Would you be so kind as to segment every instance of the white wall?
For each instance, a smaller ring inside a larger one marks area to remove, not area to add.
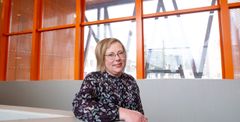
[[[240,122],[240,81],[234,80],[196,80],[192,79],[174,80],[164,80],[139,80],[138,82],[141,92],[141,96],[144,109],[146,115],[149,119],[149,122]],[[82,81],[68,81],[34,81],[0,82],[0,104],[17,105],[23,106],[38,107],[58,109],[67,110],[71,110],[72,106],[71,104],[75,94],[79,89]]]

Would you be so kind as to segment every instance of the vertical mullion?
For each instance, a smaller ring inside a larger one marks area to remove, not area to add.
[[[144,42],[143,25],[143,5],[142,0],[137,0],[135,1],[136,9],[136,34],[137,32],[136,36],[137,50],[136,49],[137,56],[136,58],[137,62],[136,67],[137,75],[137,79],[141,79],[145,78],[144,57]]]
[[[74,69],[74,78],[75,80],[79,80],[83,79],[84,75],[84,28],[85,27],[80,24],[84,22],[85,0],[76,0],[76,16],[75,33],[75,49],[74,54],[75,52]]]
[[[86,3],[85,5],[85,0],[81,0],[81,4],[80,9],[81,7],[80,18],[81,16],[80,21],[81,19],[79,26],[80,24],[80,79],[82,80],[84,77],[84,56],[85,58],[84,51],[84,26],[80,23],[84,23],[85,19],[85,7]]]
[[[33,24],[32,41],[32,50],[31,65],[30,76],[30,80],[40,80],[40,49],[41,45],[40,40],[41,42],[40,33],[38,30],[41,26],[42,16],[42,0],[35,0],[34,3],[34,9]]]
[[[220,8],[219,16],[220,24],[220,40],[221,46],[222,70],[222,78],[225,79],[234,79],[234,72],[233,68],[232,51],[231,38],[230,25],[230,17],[228,5],[227,0],[219,0]]]
[[[4,35],[7,33],[9,33],[10,19],[11,2],[11,0],[3,0],[2,13],[1,20],[0,22],[3,22],[1,23],[0,32],[0,68],[1,66],[0,71],[0,80],[6,80],[7,65],[8,49],[8,35]]]

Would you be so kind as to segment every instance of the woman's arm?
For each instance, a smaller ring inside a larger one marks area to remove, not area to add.
[[[129,75],[128,74],[124,80],[127,81],[125,85],[127,87],[127,91],[124,92],[129,92],[127,93],[131,95],[127,97],[127,101],[131,101],[132,102],[127,102],[129,109],[128,108],[124,108],[120,107],[119,109],[119,113],[120,119],[125,120],[125,122],[147,122],[147,118],[144,115],[143,107],[141,101],[140,95],[140,91],[136,81],[132,76]]]
[[[76,95],[76,96],[73,101],[73,110],[75,117],[84,121],[110,121],[117,120],[119,117],[118,106],[112,103],[102,104],[104,103],[99,102],[98,97],[96,93],[96,85],[95,87],[93,78],[87,77],[84,80],[80,90]]]
[[[140,113],[144,114],[144,112],[141,100],[140,94],[140,90],[136,82],[134,83],[136,83],[135,86],[135,90],[134,91],[136,92],[133,93],[134,99],[135,97],[134,102],[136,106],[135,106],[137,111],[142,112]]]
[[[131,110],[130,109],[122,108],[120,106],[119,111],[120,120],[124,120],[126,122],[147,122],[147,118],[141,113],[137,111]]]

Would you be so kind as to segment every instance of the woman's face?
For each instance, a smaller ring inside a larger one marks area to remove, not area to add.
[[[116,43],[111,44],[109,48],[106,50],[105,57],[105,63],[106,71],[110,74],[114,76],[120,76],[122,73],[125,67],[126,61],[126,52],[124,52],[124,50],[120,43],[116,42]]]

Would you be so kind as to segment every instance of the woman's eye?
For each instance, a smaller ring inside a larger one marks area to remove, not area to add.
[[[124,53],[125,52],[120,52],[117,54],[121,54],[120,55]]]
[[[110,54],[107,56],[113,57],[116,55],[114,54]]]

